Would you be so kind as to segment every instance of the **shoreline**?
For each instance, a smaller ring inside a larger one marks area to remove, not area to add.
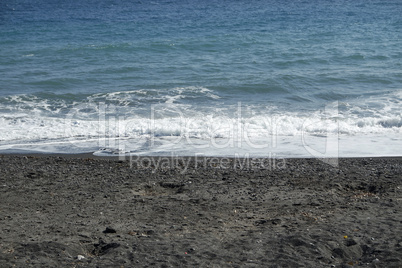
[[[402,260],[402,157],[339,158],[339,165],[335,167],[313,158],[287,158],[284,168],[240,168],[230,165],[226,168],[211,165],[201,166],[191,157],[183,158],[172,166],[152,166],[152,160],[159,157],[141,157],[138,161],[148,160],[147,165],[134,165],[130,162],[108,157],[98,157],[91,154],[68,155],[40,154],[0,154],[0,205],[2,230],[0,248],[0,267],[20,266],[43,267],[149,266],[164,267],[191,266],[216,267],[242,267],[246,265],[254,267],[349,267],[354,266],[377,267],[400,267]]]
[[[0,156],[23,156],[46,157],[52,157],[75,158],[83,158],[106,159],[110,159],[115,160],[121,158],[129,158],[134,156],[140,158],[193,158],[196,156],[190,155],[159,155],[121,155],[123,156],[115,155],[106,155],[102,156],[98,155],[94,155],[93,152],[81,153],[57,153],[23,152],[19,153],[11,152],[10,153],[0,152]],[[338,157],[327,157],[323,159],[377,159],[381,158],[388,159],[402,159],[402,155],[398,156],[380,156],[362,156],[346,157],[342,156]],[[271,156],[264,157],[254,156],[250,156],[247,158],[264,159],[270,158],[275,159],[321,159],[313,156],[309,157],[269,157]],[[217,156],[199,155],[199,158],[224,158],[233,159],[238,158],[242,159],[246,157],[221,156]]]

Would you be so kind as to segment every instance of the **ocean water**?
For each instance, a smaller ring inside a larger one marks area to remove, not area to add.
[[[226,1],[190,1],[178,0],[132,1],[106,0],[102,1],[14,0],[0,2],[0,153],[20,152],[76,153],[91,152],[97,155],[184,155],[288,157],[385,156],[402,156],[402,0],[344,0],[280,1],[276,0]]]

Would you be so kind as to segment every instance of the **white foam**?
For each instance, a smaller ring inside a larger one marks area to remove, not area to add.
[[[121,91],[106,93],[99,93],[91,95],[87,98],[89,102],[98,102],[102,101],[113,102],[119,106],[127,106],[131,104],[137,104],[142,102],[155,103],[164,103],[171,104],[176,102],[181,99],[187,99],[202,98],[214,100],[221,99],[218,95],[213,93],[210,89],[203,87],[195,87],[191,86],[189,87],[177,87],[169,89],[143,89],[128,91]]]
[[[148,154],[165,154],[172,151],[185,155],[200,153],[207,155],[226,155],[238,152],[261,156],[268,153],[283,154],[293,157],[310,155],[316,150],[317,155],[326,154],[328,137],[336,136],[339,143],[338,153],[342,156],[385,155],[400,155],[402,127],[401,95],[381,97],[381,105],[373,98],[357,103],[332,103],[320,110],[302,113],[289,111],[278,113],[265,108],[243,104],[221,107],[205,107],[174,103],[188,90],[212,94],[210,90],[205,88],[178,88],[173,90],[175,95],[164,96],[164,101],[172,100],[171,103],[163,103],[142,107],[140,111],[127,103],[134,97],[150,94],[146,91],[118,92],[91,95],[84,103],[67,103],[63,101],[45,100],[35,97],[13,96],[0,104],[0,124],[0,150],[25,149],[29,148],[36,151],[65,152],[96,151],[100,148],[107,148],[112,152],[120,151],[129,153]],[[111,105],[104,100],[115,100]],[[102,155],[110,151],[104,150]]]

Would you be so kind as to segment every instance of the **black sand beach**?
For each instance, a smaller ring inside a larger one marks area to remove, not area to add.
[[[35,155],[1,155],[0,160],[1,179],[0,186],[0,267],[254,267],[402,267],[402,158],[374,158],[340,159],[337,168],[315,159],[217,159],[206,158],[198,159],[146,158],[126,160],[102,159],[84,155],[69,156]]]

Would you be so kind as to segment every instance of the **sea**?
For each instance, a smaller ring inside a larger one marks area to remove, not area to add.
[[[402,156],[402,0],[156,0],[152,1],[104,0],[67,1],[55,0],[1,0],[0,5],[0,153],[60,153],[65,154],[88,153],[106,156],[198,156],[290,158],[307,157],[316,158]]]

